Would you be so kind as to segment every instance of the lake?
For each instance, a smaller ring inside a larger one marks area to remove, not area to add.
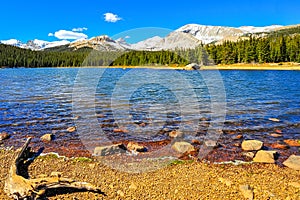
[[[67,155],[80,155],[86,149],[91,150],[95,145],[110,141],[115,142],[125,141],[154,142],[169,140],[168,132],[179,129],[184,132],[185,136],[188,140],[205,138],[207,131],[225,133],[218,136],[219,142],[224,146],[233,146],[238,140],[232,140],[234,135],[242,134],[244,139],[259,139],[268,144],[276,142],[281,142],[285,139],[300,139],[300,71],[222,71],[218,72],[206,71],[158,70],[137,69],[59,68],[45,68],[33,69],[19,68],[17,69],[0,69],[0,76],[1,93],[0,98],[0,132],[8,132],[12,137],[4,142],[5,146],[20,146],[26,137],[30,136],[34,137],[33,142],[36,146],[41,144],[40,138],[43,134],[50,133],[55,134],[55,140],[50,144],[46,144],[48,151],[52,150]],[[282,138],[273,138],[270,133],[282,133]],[[66,128],[77,126],[77,132],[68,132]],[[295,148],[290,148],[291,152],[300,151]]]

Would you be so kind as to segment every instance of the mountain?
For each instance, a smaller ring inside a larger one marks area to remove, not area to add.
[[[108,35],[102,35],[104,36],[100,36],[89,39],[86,39],[80,40],[70,43],[69,47],[74,49],[75,50],[82,48],[90,48],[101,51],[112,51],[125,50],[130,48],[130,45],[126,43],[123,39],[114,40],[107,36]]]
[[[194,48],[202,43],[199,40],[192,36],[188,34],[181,32],[171,32],[171,33],[164,38],[163,38],[156,36],[151,38],[132,45],[131,44],[131,49],[140,50],[150,50],[154,51],[165,50],[173,50],[177,48],[181,48],[185,49],[190,48]]]
[[[42,50],[48,48],[65,45],[70,43],[70,42],[66,40],[50,42],[36,39],[34,40],[30,40],[26,43],[22,43],[21,41],[15,39],[11,39],[9,40],[1,40],[0,43],[10,45],[15,46],[26,49],[37,50]]]
[[[36,39],[28,41],[26,44],[16,39],[6,40],[0,41],[0,43],[16,46],[22,48],[34,50],[69,51],[76,51],[80,49],[93,49],[101,51],[113,51],[136,50],[148,50],[152,51],[165,50],[171,50],[177,48],[193,48],[201,44],[208,44],[212,43],[217,44],[221,44],[225,41],[236,41],[249,38],[249,34],[254,34],[258,37],[263,37],[267,34],[275,33],[279,32],[283,34],[288,33],[298,33],[299,25],[284,26],[278,25],[274,25],[262,27],[246,26],[236,27],[216,26],[193,24],[187,24],[172,32],[164,38],[157,36],[139,42],[135,44],[129,44],[122,38],[115,40],[111,39],[109,36],[105,35],[94,37],[90,39],[83,39],[72,42],[66,40],[50,42]]]
[[[176,32],[182,32],[187,33],[193,36],[199,40],[204,44],[210,44],[208,43],[218,42],[226,40],[230,40],[231,41],[239,39],[239,38],[248,33],[254,33],[269,32],[277,30],[283,27],[284,26],[276,25],[268,26],[264,27],[244,26],[237,28],[232,27],[216,26],[201,25],[195,24],[188,24],[176,30]]]

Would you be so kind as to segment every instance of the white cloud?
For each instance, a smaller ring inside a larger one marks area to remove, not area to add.
[[[55,35],[53,33],[49,33],[48,36],[51,37]]]
[[[132,38],[129,36],[125,36],[125,40],[126,39]]]
[[[57,31],[53,34],[47,34],[50,36],[54,36],[59,39],[63,39],[68,40],[68,39],[72,40],[85,39],[88,37],[86,34],[72,31],[62,30],[58,30],[60,31]]]
[[[118,15],[111,13],[105,13],[104,16],[104,18],[106,22],[110,22],[114,23],[122,19],[122,17],[121,19]]]
[[[78,28],[73,28],[72,31],[77,32],[82,32],[87,30],[89,29],[85,27],[82,27]]]

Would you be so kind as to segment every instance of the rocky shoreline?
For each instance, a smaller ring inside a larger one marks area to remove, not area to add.
[[[216,165],[203,162],[189,161],[172,162],[167,166],[158,170],[145,173],[125,173],[111,168],[94,159],[57,157],[53,155],[45,155],[37,158],[30,166],[29,171],[30,177],[35,178],[42,175],[49,176],[54,172],[61,172],[62,176],[82,181],[90,182],[101,189],[104,194],[97,194],[90,192],[77,192],[65,190],[47,194],[48,200],[57,199],[162,199],[266,199],[299,199],[300,195],[300,171],[295,170],[288,168],[283,168],[273,164],[260,164],[262,163],[236,165],[228,164],[222,164]],[[5,180],[13,158],[15,154],[14,151],[8,151],[0,150],[0,162],[1,166],[0,173],[0,199],[8,199],[3,190]]]

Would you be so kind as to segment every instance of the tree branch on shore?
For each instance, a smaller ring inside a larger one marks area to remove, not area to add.
[[[31,151],[29,145],[31,138],[28,138],[22,148],[18,153],[10,169],[8,177],[6,181],[4,190],[9,197],[16,199],[38,199],[43,196],[44,196],[46,191],[52,189],[60,189],[69,188],[78,190],[83,191],[90,191],[103,194],[100,189],[96,187],[89,183],[83,182],[78,182],[74,180],[66,178],[63,178],[58,175],[55,177],[50,177],[31,179],[27,178],[28,172],[28,167],[33,161],[35,157]]]

